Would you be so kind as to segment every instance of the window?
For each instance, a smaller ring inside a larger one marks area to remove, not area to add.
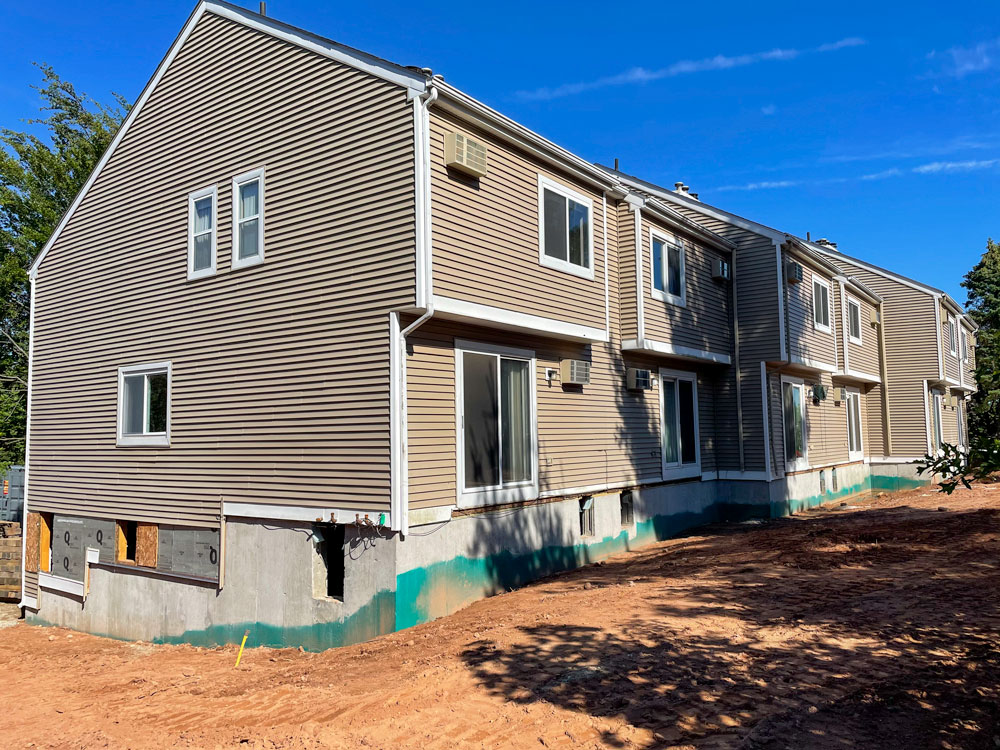
[[[328,524],[313,524],[313,536],[316,554],[313,572],[313,598],[329,598],[343,600],[345,575],[345,529],[344,525]]]
[[[539,229],[540,261],[543,265],[590,279],[594,278],[592,255],[591,199],[544,177],[539,176],[539,207],[540,225]]]
[[[828,283],[824,281],[814,277],[813,282],[813,302],[814,328],[829,333],[831,332],[830,317],[830,287]]]
[[[160,363],[119,368],[118,429],[117,445],[122,446],[169,446],[171,363]]]
[[[782,396],[786,471],[794,471],[807,468],[806,398],[804,382],[795,379],[782,378]]]
[[[858,345],[862,345],[861,322],[861,307],[859,302],[852,299],[848,299],[848,326],[849,340]]]
[[[634,523],[634,497],[631,490],[625,490],[620,495],[620,510],[621,526],[624,527],[632,526]]]
[[[195,279],[213,275],[216,270],[216,213],[217,189],[213,186],[189,194],[188,241],[188,279]]]
[[[861,411],[860,392],[853,389],[847,389],[847,408],[848,442],[849,460],[858,460],[863,458],[862,428]]]
[[[968,361],[968,337],[967,333],[963,331],[961,334],[961,361]]]
[[[262,168],[233,178],[233,234],[232,267],[236,269],[257,264],[264,261],[264,171]]]
[[[116,521],[116,535],[115,558],[117,562],[145,567],[155,568],[157,564],[158,552],[158,525],[154,523],[147,523],[128,520]]]
[[[836,493],[839,489],[839,483],[837,471],[836,467],[831,468],[831,476],[832,490]]]
[[[460,422],[459,454],[461,505],[466,506],[490,502],[505,502],[533,497],[536,483],[536,456],[534,397],[534,353],[529,351],[460,341],[457,345],[458,369],[457,403]]]
[[[685,255],[682,243],[678,240],[670,239],[658,234],[651,234],[652,270],[652,296],[675,305],[683,306],[686,304]]]
[[[580,499],[580,533],[582,537],[594,536],[594,498],[591,496],[586,496]]]
[[[957,356],[957,332],[956,321],[953,316],[949,316],[947,323],[947,329],[949,348],[950,355]]]
[[[698,428],[696,376],[692,373],[660,370],[662,392],[661,403],[662,443],[662,467],[664,479],[687,477],[700,474],[700,447],[698,443]]]
[[[941,451],[943,444],[941,407],[942,409],[942,395],[935,391],[932,395],[932,448],[935,453]]]

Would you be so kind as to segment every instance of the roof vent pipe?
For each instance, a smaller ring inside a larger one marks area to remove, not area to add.
[[[267,15],[266,10],[266,4],[267,3],[262,0],[261,1],[259,5],[259,13],[262,17]]]

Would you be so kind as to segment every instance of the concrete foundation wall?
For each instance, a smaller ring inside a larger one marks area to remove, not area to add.
[[[453,516],[450,520],[413,527],[407,538],[370,528],[346,527],[343,601],[317,594],[325,588],[315,577],[324,574],[310,524],[246,519],[228,519],[224,587],[106,564],[92,566],[88,599],[46,589],[41,592],[35,622],[56,624],[117,638],[203,645],[238,642],[249,629],[248,645],[295,646],[316,650],[358,642],[447,615],[478,599],[670,537],[702,524],[782,516],[826,502],[864,495],[890,480],[904,484],[917,481],[913,466],[857,463],[837,467],[837,485],[834,489],[832,468],[823,469],[823,488],[819,470],[798,473],[773,481],[697,480],[632,489],[633,522],[623,524],[621,492],[606,492],[593,497],[593,534],[581,535],[581,499],[571,498]]]
[[[929,485],[937,479],[927,474],[922,475],[918,473],[915,465],[909,462],[893,463],[872,463],[871,468],[871,490],[876,491],[895,492]]]

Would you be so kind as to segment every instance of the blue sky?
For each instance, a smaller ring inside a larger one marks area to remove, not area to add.
[[[1000,163],[1000,13],[995,3],[846,3],[834,4],[716,2],[646,5],[435,2],[326,3],[315,0],[271,0],[269,15],[401,63],[430,67],[467,92],[589,160],[610,163],[617,157],[623,170],[668,186],[681,179],[708,202],[786,231],[833,239],[846,251],[942,288],[964,303],[961,276],[978,260],[988,236],[999,237],[997,204]],[[40,79],[31,61],[51,63],[62,76],[101,101],[113,90],[134,100],[192,9],[192,2],[51,2],[6,3],[0,13],[0,125],[20,127],[19,119],[36,115],[39,100],[29,87]]]

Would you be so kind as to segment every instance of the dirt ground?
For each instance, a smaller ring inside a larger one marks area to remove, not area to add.
[[[250,649],[234,670],[235,648],[210,649],[117,642],[63,630],[19,625],[0,629],[3,719],[0,723],[0,747],[117,748],[592,748],[999,748],[1000,739],[1000,484],[945,496],[925,490],[815,510],[790,519],[709,528],[475,604],[452,616],[360,645],[317,654],[286,650]]]

